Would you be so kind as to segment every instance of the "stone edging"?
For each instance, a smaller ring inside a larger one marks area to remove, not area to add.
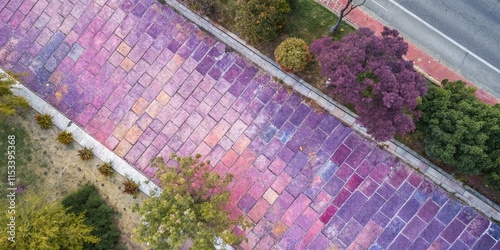
[[[306,97],[314,100],[322,107],[366,138],[372,138],[366,133],[366,129],[355,122],[357,115],[352,112],[300,78],[293,74],[282,71],[278,64],[251,46],[234,34],[222,27],[211,23],[208,19],[200,16],[175,0],[165,0],[165,3],[176,10],[182,15],[215,37],[222,42],[231,47],[248,59],[273,76],[279,79],[299,93]],[[449,192],[454,196],[482,213],[493,220],[500,221],[500,207],[496,204],[476,191],[461,182],[401,143],[394,140],[379,144],[391,153]]]
[[[153,190],[161,190],[161,189],[140,172],[130,165],[125,161],[103,145],[70,120],[60,112],[23,85],[19,83],[12,90],[16,95],[24,97],[32,108],[39,113],[45,114],[49,114],[53,116],[53,121],[55,126],[62,130],[66,130],[72,133],[75,142],[83,146],[92,148],[95,156],[104,162],[111,161],[113,169],[121,175],[130,178],[139,184],[139,187],[142,192],[149,196]],[[1,68],[0,73],[5,73]]]

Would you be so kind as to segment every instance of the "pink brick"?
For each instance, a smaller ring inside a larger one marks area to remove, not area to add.
[[[270,205],[266,200],[261,198],[262,199],[259,199],[252,209],[249,211],[248,215],[256,224],[265,213],[269,207]]]
[[[379,186],[378,184],[374,182],[371,178],[367,178],[362,184],[359,188],[360,191],[368,197],[371,197],[376,190]]]
[[[298,218],[296,221],[296,222],[300,227],[306,231],[310,229],[316,221],[318,221],[319,216],[317,212],[315,212],[312,208],[308,206],[304,211]]]
[[[397,188],[399,188],[404,181],[409,175],[411,172],[411,168],[409,167],[405,164],[399,164],[397,170],[389,176],[388,182],[394,187]]]
[[[368,223],[362,230],[355,239],[354,242],[355,242],[359,245],[365,249],[368,249],[379,235],[382,231],[382,229],[379,225],[372,221],[369,221]]]
[[[318,220],[314,224],[307,232],[299,243],[296,248],[298,250],[302,250],[306,249],[307,245],[315,238],[324,226],[324,223]]]
[[[281,219],[286,225],[290,227],[293,223],[300,215],[304,210],[311,202],[311,201],[308,197],[303,194],[300,194],[298,198],[294,201],[284,214]]]
[[[390,171],[389,167],[382,163],[380,165],[379,163],[370,175],[371,178],[378,183],[381,184],[385,178],[389,175]]]
[[[335,206],[329,206],[323,213],[319,219],[322,223],[328,223],[330,220],[335,214],[338,210]]]
[[[292,179],[287,173],[283,172],[283,173],[279,175],[275,181],[271,186],[277,193],[281,194],[291,181]]]
[[[412,171],[411,175],[408,178],[408,182],[414,186],[415,187],[417,187],[423,182],[424,178],[421,174],[415,171]]]
[[[349,197],[350,197],[351,193],[347,189],[343,188],[337,195],[333,201],[333,204],[338,207],[340,208]]]
[[[269,167],[269,168],[274,174],[279,175],[283,170],[286,166],[286,163],[278,157],[276,157],[274,161],[273,161]]]
[[[328,193],[323,190],[320,191],[320,192],[313,201],[311,205],[312,208],[317,212],[322,213],[326,208],[332,201],[333,199]]]
[[[341,180],[345,181],[349,180],[348,179],[354,171],[350,166],[346,164],[342,164],[338,170],[336,171],[335,175],[339,177]]]
[[[253,198],[257,200],[258,199],[267,191],[267,187],[262,184],[263,183],[257,182],[250,188],[250,189],[248,193]]]
[[[345,185],[345,188],[352,192],[360,185],[363,180],[359,175],[355,174],[353,174],[350,178]]]

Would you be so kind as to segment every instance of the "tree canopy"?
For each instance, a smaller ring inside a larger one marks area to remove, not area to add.
[[[144,201],[137,210],[142,218],[140,225],[136,230],[137,238],[140,242],[147,243],[155,249],[180,249],[188,240],[192,240],[193,249],[215,249],[216,237],[220,237],[227,243],[231,244],[240,242],[242,238],[234,234],[231,229],[241,223],[243,219],[234,220],[230,219],[230,212],[226,208],[229,198],[229,193],[225,188],[232,179],[231,175],[221,178],[218,174],[210,172],[209,162],[198,162],[199,154],[196,158],[190,157],[180,157],[173,154],[172,159],[177,162],[179,166],[167,166],[162,158],[155,159],[152,164],[159,169],[157,175],[160,179],[163,187],[161,194],[152,197]]]
[[[376,140],[383,141],[391,139],[395,134],[402,135],[415,129],[414,119],[419,119],[420,113],[417,108],[420,97],[427,93],[427,87],[424,78],[414,70],[412,61],[407,61],[402,58],[408,51],[408,45],[399,35],[398,31],[385,27],[381,37],[377,36],[369,28],[362,28],[339,41],[335,41],[330,37],[324,37],[312,43],[311,50],[321,66],[321,75],[328,77],[327,86],[328,91],[335,96],[354,105],[356,111],[359,116],[358,121]]]
[[[425,135],[424,141],[426,154],[433,158],[455,167],[464,173],[475,174],[493,172],[500,173],[500,105],[490,106],[481,102],[474,96],[475,88],[466,86],[462,81],[449,82],[445,79],[442,83],[443,88],[436,86],[430,87],[428,95],[424,97],[421,105],[422,117],[418,124]]]
[[[67,211],[60,202],[49,202],[46,196],[28,192],[19,198],[19,204],[9,210],[13,210],[15,213],[10,214],[6,212],[1,218],[2,225],[15,224],[15,237],[13,241],[5,237],[0,237],[0,249],[74,249],[76,250],[83,249],[83,243],[96,243],[100,240],[98,237],[91,235],[93,228],[84,224],[85,218],[83,214],[77,215]],[[13,223],[12,217],[15,218]]]

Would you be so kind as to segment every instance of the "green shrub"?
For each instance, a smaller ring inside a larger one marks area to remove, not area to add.
[[[94,154],[91,148],[84,147],[82,150],[78,150],[78,152],[79,156],[82,161],[86,161],[91,160],[94,156]]]
[[[290,8],[286,0],[240,0],[238,11],[237,9],[236,27],[241,36],[255,43],[262,42],[268,42],[274,39],[281,32],[285,25],[287,17],[286,14],[290,12]]]
[[[8,73],[10,74],[4,73],[0,73],[0,115],[4,114],[11,115],[15,114],[16,108],[23,107],[29,107],[28,103],[25,98],[16,96],[12,91],[13,86],[14,86],[21,75],[14,74]]]
[[[434,86],[429,89],[428,95],[424,97],[420,106],[422,116],[418,124],[425,135],[424,140],[426,155],[455,167],[460,171],[467,174],[500,173],[500,106],[490,106],[481,102],[474,96],[475,88],[466,86],[463,81],[449,82],[445,79],[442,83],[443,87]]]
[[[139,192],[139,184],[133,181],[132,179],[128,178],[121,184],[125,187],[124,188],[123,193],[130,194],[128,195],[136,196]]]
[[[182,0],[182,2],[186,4],[188,6],[193,10],[198,12],[204,15],[208,15],[213,16],[218,14],[220,7],[220,1],[218,0]]]
[[[93,227],[92,235],[101,238],[100,242],[93,244],[84,244],[84,249],[103,249],[101,250],[113,249],[117,246],[120,233],[117,227],[113,222],[114,211],[99,195],[95,186],[89,183],[81,187],[75,192],[68,195],[62,201],[63,206],[67,208],[71,212],[78,214],[84,213],[85,218],[84,223],[89,226]]]
[[[152,163],[158,170],[157,175],[164,186],[162,192],[158,196],[154,195],[142,203],[139,209],[139,214],[142,219],[136,231],[138,240],[142,242],[148,242],[150,247],[157,249],[179,249],[190,238],[193,242],[193,249],[215,249],[216,241],[216,236],[221,237],[227,244],[238,244],[242,239],[229,230],[241,223],[244,229],[248,226],[241,217],[237,220],[230,219],[231,212],[225,208],[229,199],[229,193],[225,188],[233,178],[229,173],[225,178],[221,178],[218,174],[210,172],[209,162],[199,162],[199,155],[195,157],[180,157],[172,154],[171,158],[179,163],[178,167],[168,167],[162,158],[155,159]]]
[[[101,164],[100,165],[98,169],[101,175],[102,175],[106,177],[110,177],[114,175],[114,171],[112,167],[112,163],[110,162],[105,162]]]
[[[12,216],[15,216],[15,237],[9,240],[10,234],[7,232],[10,227],[4,226],[4,236],[0,238],[0,249],[82,249],[83,245],[97,243],[101,240],[92,234],[93,228],[85,223],[85,218],[83,214],[79,213],[74,213],[63,206],[59,200],[54,202],[47,199],[48,194],[36,193],[30,191],[16,198],[15,214],[7,214],[8,204],[0,217],[0,223],[7,226],[11,221]]]
[[[37,123],[42,129],[46,129],[52,126],[53,124],[53,118],[51,115],[47,114],[37,114],[36,119]]]
[[[73,138],[72,133],[65,130],[66,131],[62,131],[58,134],[57,139],[60,143],[64,144],[68,144],[72,142],[73,140]]]
[[[276,61],[281,66],[283,70],[291,72],[297,72],[302,70],[306,67],[308,62],[312,59],[308,44],[303,39],[297,38],[291,37],[293,38],[286,38],[283,42],[279,44],[274,53]]]

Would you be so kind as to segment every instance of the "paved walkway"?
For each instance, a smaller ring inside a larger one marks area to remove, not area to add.
[[[469,82],[461,76],[442,64],[439,60],[432,57],[421,49],[417,47],[413,44],[409,42],[409,49],[406,58],[413,61],[416,69],[424,75],[438,83],[445,79],[454,80],[461,80],[468,83],[470,86],[475,84]],[[375,31],[378,34],[383,31],[383,24],[365,12],[360,8],[356,8],[345,18],[353,24],[359,27],[368,27]],[[315,0],[338,13],[346,3],[346,0]],[[500,103],[500,100],[496,99],[493,95],[481,89],[478,89],[475,94],[481,100],[486,103],[491,104]]]
[[[12,1],[0,1],[0,60],[2,68],[31,73],[25,80],[27,86],[62,112],[100,142],[149,177],[156,171],[148,165],[149,160],[158,155],[168,156],[172,151],[185,155],[199,153],[212,161],[215,171],[222,174],[231,173],[236,177],[231,186],[231,206],[235,215],[244,214],[257,225],[245,233],[250,240],[241,246],[245,249],[324,249],[330,248],[371,249],[500,249],[500,226],[450,196],[438,186],[332,116],[317,109],[300,95],[274,80],[271,76],[205,33],[169,8],[149,0],[131,1]]]

